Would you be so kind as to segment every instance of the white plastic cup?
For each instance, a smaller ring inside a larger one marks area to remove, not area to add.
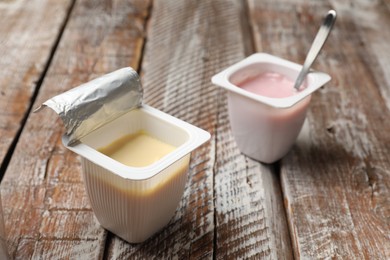
[[[74,146],[67,146],[68,136],[63,136],[63,143],[66,147],[81,156],[84,182],[92,208],[98,220],[102,226],[130,243],[138,243],[147,239],[165,226],[173,216],[183,194],[188,170],[191,152],[210,138],[210,133],[144,104],[141,108],[133,110],[96,130],[81,139],[80,143]],[[98,148],[106,146],[121,137],[142,130],[162,141],[178,148],[154,163],[145,167],[129,167],[97,151]]]
[[[282,158],[290,150],[296,139],[301,129],[305,119],[308,106],[310,102],[311,94],[329,81],[332,78],[327,74],[320,72],[313,71],[308,74],[305,83],[305,88],[300,91],[295,95],[283,98],[272,98],[254,94],[239,87],[240,83],[244,82],[261,74],[267,72],[275,72],[284,76],[294,82],[303,66],[265,53],[256,53],[218,73],[212,77],[212,82],[218,86],[228,90],[228,106],[229,118],[232,132],[238,147],[242,153],[256,160],[266,163],[272,163]]]

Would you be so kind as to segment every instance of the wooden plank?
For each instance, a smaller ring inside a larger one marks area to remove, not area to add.
[[[45,71],[45,68],[50,59],[52,50],[55,46],[56,42],[66,18],[68,11],[72,4],[72,0],[55,1],[54,3],[46,0],[42,1],[38,0],[22,0],[18,1],[1,1],[0,4],[0,54],[1,58],[0,63],[0,78],[1,82],[0,93],[0,133],[1,137],[0,146],[0,179],[4,173],[19,133],[23,126],[26,115],[31,105],[31,101],[34,97],[34,93],[41,83],[41,78]]]
[[[351,29],[358,31],[359,36],[354,39],[355,44],[365,45],[364,46],[365,53],[358,54],[363,62],[369,65],[366,69],[368,74],[373,74],[377,88],[388,109],[390,110],[390,88],[388,87],[390,84],[390,74],[387,69],[390,67],[390,47],[385,40],[390,38],[390,31],[383,28],[379,25],[385,25],[389,24],[390,20],[389,12],[390,8],[390,1],[386,0],[381,1],[362,3],[355,6],[350,0],[339,4],[337,1],[331,1],[332,5],[339,11],[341,15],[348,17],[347,23],[352,23]]]
[[[388,75],[385,71],[390,59],[387,43],[390,39],[389,34],[382,29],[388,27],[390,17],[389,8],[381,1],[325,1],[321,2],[305,1],[277,2],[271,1],[251,2],[257,48],[294,61],[303,61],[304,57],[324,15],[328,9],[333,8],[339,12],[335,28],[314,67],[332,75],[332,81],[313,95],[307,122],[295,147],[281,162],[281,177],[295,257],[304,259],[319,258],[380,259],[390,259],[390,224],[389,220],[390,208],[390,163],[388,155],[390,151],[389,115]]]
[[[61,136],[64,131],[63,125],[54,112],[49,110],[29,116],[1,185],[9,251],[14,259],[50,259],[54,258],[61,259],[102,259],[108,233],[98,223],[89,204],[82,181],[80,160],[76,155],[65,149],[61,143]],[[131,66],[137,69],[144,38],[143,32],[150,1],[97,1],[93,0],[76,2],[61,40],[39,93],[35,107],[48,98],[103,74],[125,66]]]
[[[263,165],[248,159],[239,153],[231,135],[227,114],[225,93],[210,83],[211,76],[244,57],[252,51],[245,48],[250,45],[250,35],[246,34],[249,30],[245,18],[245,6],[242,1],[154,1],[148,33],[142,70],[146,103],[209,131],[212,135],[211,141],[193,153],[189,179],[183,198],[175,215],[167,227],[144,243],[132,246],[113,236],[109,244],[108,259],[157,258],[201,258],[212,259],[263,257],[286,259],[292,258],[287,226],[277,176],[273,174],[272,167]]]

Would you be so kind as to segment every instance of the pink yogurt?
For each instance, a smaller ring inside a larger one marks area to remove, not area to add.
[[[265,72],[255,77],[245,81],[239,84],[239,87],[255,94],[267,97],[276,98],[283,98],[292,96],[298,93],[294,88],[294,82],[289,79],[285,76],[281,74],[273,72]],[[304,88],[301,86],[300,90]]]

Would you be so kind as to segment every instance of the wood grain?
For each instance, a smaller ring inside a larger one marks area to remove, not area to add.
[[[330,74],[333,78],[329,84],[313,95],[307,123],[294,149],[281,161],[281,177],[295,257],[305,259],[319,258],[366,259],[388,259],[390,255],[390,189],[389,154],[390,150],[389,117],[388,73],[382,71],[390,61],[388,46],[384,43],[389,41],[389,32],[382,32],[389,22],[390,16],[389,9],[383,1],[342,1],[325,1],[321,2],[295,1],[282,5],[269,1],[257,2],[251,1],[252,16],[256,47],[260,50],[272,53],[294,61],[302,62],[322,18],[328,9],[333,8],[338,12],[338,20],[329,40],[315,63],[315,68]]]
[[[131,246],[113,236],[110,242],[108,255],[110,259],[152,258],[209,259],[213,258],[222,259],[257,258],[262,257],[288,259],[292,257],[287,225],[278,180],[271,166],[262,165],[240,154],[231,135],[228,118],[225,93],[211,84],[210,79],[213,74],[245,57],[251,41],[248,25],[245,21],[245,5],[239,1],[175,1],[154,1],[149,24],[144,56],[141,70],[146,103],[209,131],[212,135],[211,141],[193,153],[192,158],[189,181],[179,208],[168,226],[145,243]]]
[[[43,74],[50,59],[52,50],[55,46],[68,12],[72,4],[72,0],[55,1],[55,2],[44,0],[21,0],[17,1],[0,1],[0,33],[1,37],[0,42],[0,77],[1,81],[0,92],[0,133],[1,137],[0,146],[0,178],[2,177],[11,155],[20,130],[23,126],[26,116],[31,105],[31,101],[34,97],[36,88],[39,88]]]
[[[64,130],[62,123],[54,112],[48,110],[29,116],[7,170],[1,186],[9,251],[14,259],[101,259],[104,255],[107,233],[98,223],[89,205],[81,175],[80,159],[64,148],[60,140]],[[126,66],[138,67],[144,36],[144,27],[150,1],[97,1],[76,1],[59,45],[38,95],[38,102],[34,104],[35,108],[43,101],[55,95],[105,73]]]

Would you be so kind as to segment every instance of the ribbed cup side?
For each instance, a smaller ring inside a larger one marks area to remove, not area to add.
[[[89,199],[94,212],[101,225],[115,234],[129,242],[133,243],[142,242],[162,228],[167,224],[173,215],[179,203],[183,193],[187,175],[190,153],[151,178],[146,180],[131,180],[123,178],[95,164],[84,158],[82,159],[84,181]]]

